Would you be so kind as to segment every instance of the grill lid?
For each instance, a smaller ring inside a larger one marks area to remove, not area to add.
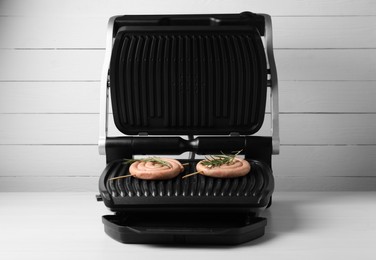
[[[261,38],[263,25],[263,17],[248,12],[237,15],[204,15],[194,16],[190,15],[158,16],[125,16],[115,19],[115,37],[110,66],[110,87],[114,120],[117,127],[122,133],[131,135],[145,132],[151,134],[197,135],[202,134],[228,134],[235,131],[241,134],[252,134],[258,131],[262,125],[265,111],[267,72],[266,58]]]

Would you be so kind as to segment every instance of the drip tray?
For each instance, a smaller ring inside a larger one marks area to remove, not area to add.
[[[144,243],[163,244],[178,243],[182,244],[186,243],[191,244],[238,244],[258,238],[264,234],[266,223],[266,219],[254,216],[252,213],[239,213],[235,214],[223,213],[225,214],[194,212],[196,213],[160,212],[156,212],[144,213],[139,212],[135,213],[120,214],[103,216],[103,222],[105,226],[105,231],[109,236],[118,241],[124,243]]]

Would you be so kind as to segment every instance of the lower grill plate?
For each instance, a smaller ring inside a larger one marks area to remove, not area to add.
[[[173,179],[160,181],[161,180],[142,180],[132,177],[109,181],[112,178],[129,174],[129,165],[120,160],[112,162],[108,165],[102,174],[99,186],[102,197],[108,207],[118,209],[124,207],[139,207],[149,205],[149,207],[168,206],[183,206],[187,205],[205,207],[209,205],[214,206],[222,206],[237,207],[241,206],[250,207],[259,207],[266,206],[273,191],[274,187],[274,181],[271,169],[264,163],[259,161],[249,160],[251,167],[250,173],[243,177],[227,179],[222,179],[209,177],[198,174],[187,178],[181,178],[185,175],[195,171],[198,160],[179,160],[183,163],[190,163],[185,168],[184,172]]]

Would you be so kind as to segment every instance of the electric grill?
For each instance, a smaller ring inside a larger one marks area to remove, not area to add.
[[[265,233],[266,219],[259,217],[259,211],[271,205],[274,182],[271,167],[271,155],[279,153],[277,77],[273,54],[270,16],[246,12],[239,14],[191,15],[129,15],[113,17],[109,22],[106,53],[101,89],[100,130],[99,148],[100,154],[106,155],[107,166],[100,177],[98,200],[102,200],[109,209],[116,213],[102,217],[106,233],[116,240],[126,243],[177,243],[238,244],[260,237]],[[109,179],[128,174],[129,165],[123,161],[141,155],[168,155],[176,157],[187,152],[190,156],[179,161],[188,164],[183,173],[171,180],[141,180],[133,177],[114,180]],[[198,160],[196,156],[240,151],[251,164],[251,170],[246,176],[228,179],[207,177],[200,174],[182,179],[184,175],[194,172]],[[267,88],[271,88],[271,105],[272,131],[271,136],[254,136],[264,122]],[[115,127],[125,136],[109,137],[107,133],[110,94]]]

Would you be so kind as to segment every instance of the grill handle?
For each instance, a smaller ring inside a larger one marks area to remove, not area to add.
[[[241,150],[245,157],[265,162],[270,166],[272,150],[272,137],[248,136],[237,136],[231,137],[227,136],[219,137],[207,137],[201,136],[187,140],[180,137],[140,137],[128,136],[126,137],[108,137],[106,144],[106,151],[107,163],[116,160],[124,158],[133,158],[134,155],[178,155],[187,152],[192,152],[199,155],[212,154],[217,154],[220,152],[229,153]]]

